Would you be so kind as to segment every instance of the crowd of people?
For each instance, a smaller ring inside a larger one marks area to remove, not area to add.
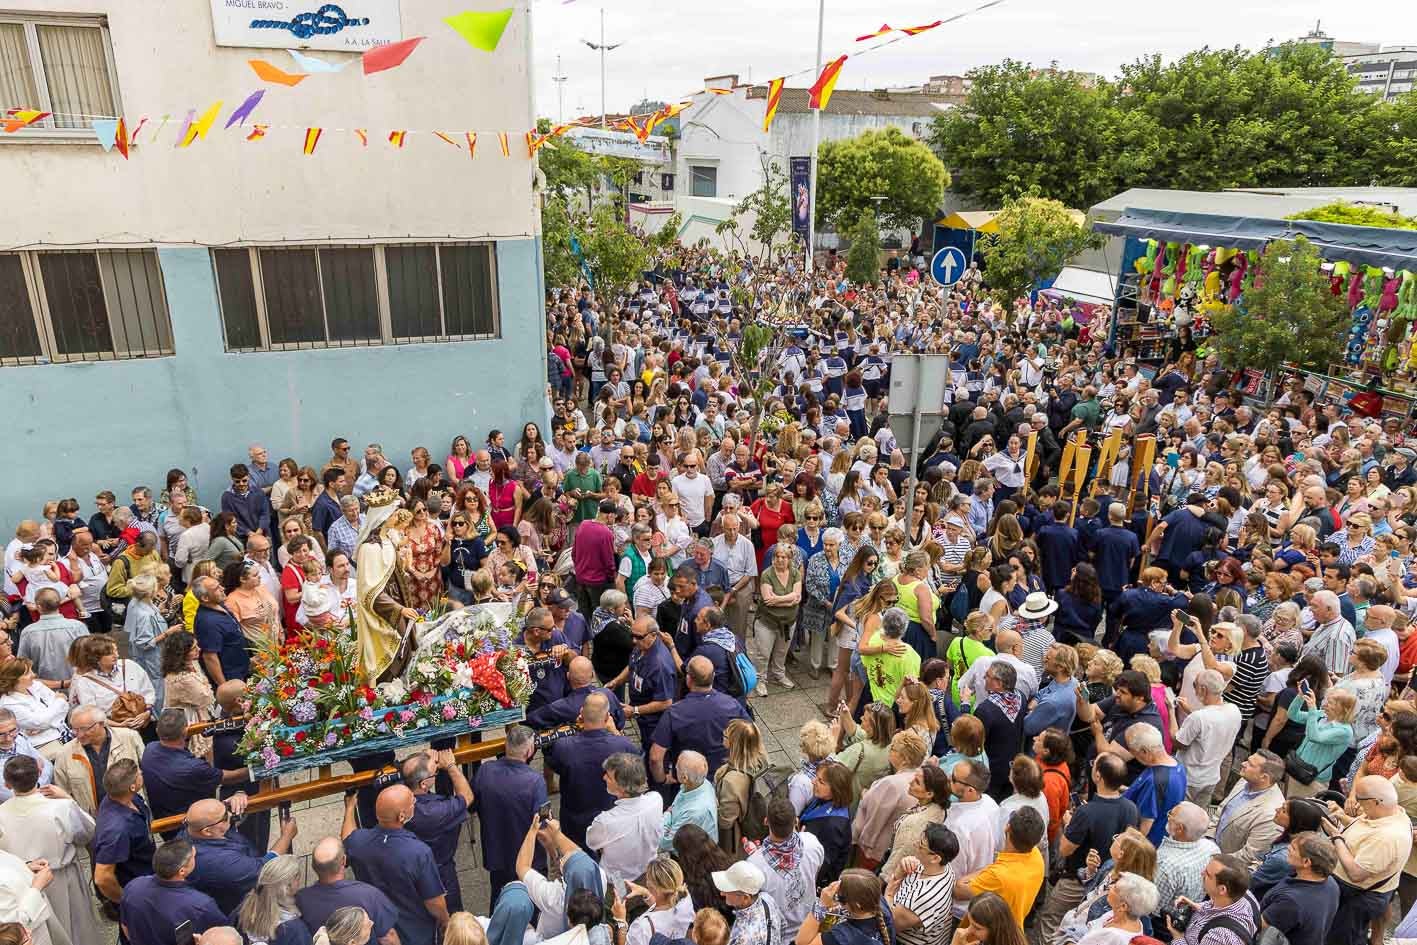
[[[0,700],[0,942],[96,943],[105,917],[134,945],[265,943],[731,945],[1121,945],[1150,941],[1211,945],[1354,943],[1417,935],[1417,697],[1408,683],[1417,660],[1417,461],[1405,421],[1362,417],[1293,383],[1268,407],[1245,401],[1228,370],[1182,335],[1159,367],[1104,347],[1065,303],[989,301],[976,268],[947,290],[895,259],[874,288],[849,284],[833,264],[819,270],[676,247],[630,291],[555,290],[548,300],[548,419],[452,439],[444,459],[420,445],[403,470],[374,442],[356,459],[342,436],[324,461],[308,465],[252,445],[219,494],[199,496],[178,468],[162,484],[99,493],[89,514],[75,498],[52,501],[6,545]],[[401,758],[394,779],[347,796],[341,830],[314,843],[308,883],[292,817],[267,811],[237,749],[239,723],[188,736],[191,723],[240,717],[255,646],[305,626],[347,633],[365,495],[380,487],[400,492],[411,515],[404,577],[408,608],[516,602],[536,681],[524,724],[506,729],[503,754],[466,770],[446,748]],[[952,367],[938,435],[908,458],[886,420],[890,363],[900,353],[946,354]],[[799,761],[771,759],[757,697],[796,688],[808,676],[825,695],[798,733]],[[1116,463],[1058,482],[1066,445],[1080,434],[1096,447],[1118,430]],[[464,901],[455,861],[464,835],[478,844],[491,898]],[[744,325],[768,325],[773,339],[754,362]],[[173,817],[182,827],[152,836],[152,820]]]

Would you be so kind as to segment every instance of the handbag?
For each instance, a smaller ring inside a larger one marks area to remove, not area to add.
[[[1296,749],[1291,749],[1285,757],[1285,769],[1288,776],[1306,786],[1312,784],[1318,776],[1318,768],[1300,758]]]
[[[119,689],[90,673],[85,675],[86,678],[115,693],[116,697],[107,714],[108,720],[120,724],[125,723],[148,712],[147,704],[140,694],[126,690],[126,673],[123,677],[123,690]]]

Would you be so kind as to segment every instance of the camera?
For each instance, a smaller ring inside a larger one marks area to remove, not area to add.
[[[1165,919],[1169,919],[1171,926],[1179,933],[1183,934],[1186,930],[1194,915],[1194,907],[1186,904],[1177,903],[1171,906],[1159,906],[1158,913]]]

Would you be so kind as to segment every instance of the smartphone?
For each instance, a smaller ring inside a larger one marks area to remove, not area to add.
[[[292,816],[291,802],[284,802],[279,806],[278,813],[278,819],[281,824],[287,823],[291,820]]]
[[[545,824],[551,819],[552,813],[552,805],[549,801],[542,805],[538,812],[538,816],[540,823]]]
[[[1308,694],[1312,691],[1309,682],[1306,680],[1302,680],[1299,685],[1299,690],[1301,693]]]
[[[1179,454],[1173,453],[1168,453],[1166,456],[1166,465],[1174,470],[1179,467]]]
[[[192,922],[191,920],[186,920],[174,928],[174,942],[178,945],[193,945],[195,939]]]

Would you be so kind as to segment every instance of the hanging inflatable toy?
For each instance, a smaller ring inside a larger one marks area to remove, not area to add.
[[[1246,270],[1248,266],[1248,255],[1242,252],[1236,254],[1234,267],[1231,271],[1226,299],[1227,303],[1234,304],[1240,297]]]
[[[1151,273],[1150,288],[1153,299],[1160,293],[1167,256],[1167,249],[1166,245],[1161,245],[1158,250]]]
[[[1350,310],[1356,308],[1362,300],[1363,288],[1363,276],[1360,271],[1354,270],[1349,278],[1347,294],[1347,304]]]
[[[1398,303],[1398,291],[1401,280],[1395,275],[1384,280],[1382,292],[1378,308],[1379,313],[1386,313],[1396,310]]]
[[[1167,244],[1167,264],[1163,269],[1164,277],[1160,290],[1161,295],[1166,298],[1175,298],[1177,289],[1177,267],[1182,263],[1182,246],[1178,243],[1172,242]]]
[[[1385,339],[1387,343],[1382,360],[1384,370],[1389,372],[1396,370],[1401,361],[1398,346],[1408,334],[1413,322],[1417,320],[1417,275],[1410,270],[1403,269],[1398,277],[1400,283],[1397,293],[1397,304],[1387,328]]]
[[[1134,261],[1134,268],[1140,274],[1145,275],[1151,273],[1154,267],[1160,244],[1155,239],[1147,239],[1145,254]]]
[[[1362,362],[1369,343],[1369,334],[1373,330],[1378,306],[1381,299],[1384,279],[1382,268],[1366,267],[1362,283],[1363,292],[1358,305],[1353,312],[1353,319],[1346,351],[1345,361],[1352,366]]]
[[[1343,294],[1346,278],[1351,269],[1351,264],[1346,261],[1335,262],[1330,279],[1331,294],[1336,297]]]

